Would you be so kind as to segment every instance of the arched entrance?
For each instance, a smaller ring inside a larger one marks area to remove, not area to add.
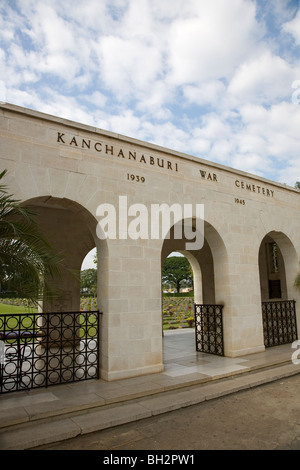
[[[176,252],[169,255],[163,264],[162,273],[162,299],[163,321],[163,331],[178,329],[192,328],[194,325],[194,308],[193,271],[187,255],[186,257],[184,252]]]
[[[294,298],[294,281],[297,270],[297,257],[295,249],[289,238],[281,232],[277,232],[273,231],[268,233],[262,240],[259,251],[259,265],[263,322],[264,344],[267,347],[290,343],[298,338],[297,330],[296,305]]]
[[[36,215],[36,219],[41,230],[56,252],[61,254],[63,261],[62,273],[58,280],[53,280],[55,295],[51,298],[44,298],[39,308],[39,313],[34,320],[34,325],[36,341],[27,354],[32,367],[32,387],[85,380],[99,377],[99,315],[97,311],[89,312],[81,311],[80,298],[80,271],[83,259],[90,250],[95,247],[99,248],[99,241],[96,236],[96,221],[86,208],[75,202],[68,199],[45,196],[24,201],[24,205],[31,208]]]
[[[204,236],[203,245],[200,249],[194,250],[186,250],[186,246],[187,240],[183,237],[177,240],[174,235],[174,225],[171,229],[163,244],[162,249],[161,261],[163,266],[164,261],[170,252],[176,251],[182,253],[189,261],[193,270],[195,314],[196,332],[195,336],[196,340],[195,349],[198,351],[221,355],[224,355],[223,313],[223,308],[230,294],[227,280],[227,257],[225,245],[218,233],[211,224],[205,221],[203,226],[204,228]],[[197,225],[193,223],[194,231]]]
[[[47,239],[52,245],[57,252],[62,254],[63,260],[63,274],[60,280],[60,295],[49,304],[44,302],[43,311],[76,311],[80,310],[80,281],[79,274],[82,262],[86,255],[99,241],[96,236],[96,220],[87,210],[77,203],[68,199],[46,196],[32,199],[24,202],[24,205],[28,206],[36,213],[39,226]]]
[[[86,255],[81,266],[80,279],[80,289],[81,293],[80,306],[80,310],[85,311],[97,310],[97,281],[98,283],[97,268],[98,263],[97,254],[97,250],[94,248]]]

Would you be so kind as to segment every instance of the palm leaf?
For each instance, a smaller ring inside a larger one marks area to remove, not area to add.
[[[60,292],[55,281],[60,278],[63,258],[60,254],[55,253],[51,246],[40,231],[36,219],[36,214],[30,209],[22,205],[20,201],[13,198],[13,196],[8,194],[5,185],[0,184],[0,283],[8,289],[17,291],[20,296],[25,297],[32,301],[37,302],[43,297],[51,298]],[[0,175],[0,181],[6,175],[7,171],[5,169]]]

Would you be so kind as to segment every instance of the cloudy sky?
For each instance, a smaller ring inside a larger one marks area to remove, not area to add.
[[[294,186],[300,178],[300,0],[161,0],[0,0],[0,100],[41,111],[133,137],[226,165]]]
[[[300,0],[164,0],[12,0],[0,0],[0,100],[80,122],[157,144],[252,173],[293,186],[300,176]]]

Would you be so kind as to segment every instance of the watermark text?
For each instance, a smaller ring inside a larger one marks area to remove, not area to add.
[[[99,220],[97,226],[97,236],[101,239],[114,239],[125,240],[129,238],[134,240],[141,239],[166,239],[171,238],[172,232],[174,239],[186,239],[185,249],[190,250],[197,250],[202,248],[204,240],[204,204],[183,204],[175,203],[171,206],[165,203],[159,204],[150,204],[150,212],[146,204],[138,203],[128,205],[128,200],[127,196],[120,196],[117,207],[109,203],[104,203],[98,206],[96,215]]]
[[[296,104],[300,104],[300,80],[295,80],[292,84],[292,88],[296,89],[292,94],[292,103]]]
[[[298,359],[298,356],[300,356],[300,340],[297,340],[293,342],[291,347],[294,349],[296,349],[297,350],[293,352],[292,356],[292,360],[293,364],[298,365],[300,364],[300,359]]]

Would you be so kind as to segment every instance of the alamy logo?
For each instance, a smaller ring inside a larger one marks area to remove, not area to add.
[[[292,102],[295,104],[300,104],[300,80],[295,80],[292,84],[292,88],[296,88],[296,92],[295,90],[292,94]]]
[[[174,238],[189,240],[185,244],[186,250],[194,250],[202,248],[204,240],[204,204],[180,204],[175,203],[170,206],[167,203],[150,205],[150,214],[147,206],[140,203],[136,203],[129,206],[127,196],[119,196],[119,201],[117,209],[113,204],[105,203],[99,205],[96,212],[96,216],[100,219],[97,225],[97,236],[101,239],[118,239],[122,240],[130,238],[134,240],[141,239],[161,239],[170,238],[171,234],[170,228],[174,226]]]
[[[300,354],[300,340],[297,340],[293,342],[291,347],[294,349],[297,348],[297,350],[293,352],[292,356],[292,360],[293,364],[298,365],[300,364],[300,359],[298,357]]]

